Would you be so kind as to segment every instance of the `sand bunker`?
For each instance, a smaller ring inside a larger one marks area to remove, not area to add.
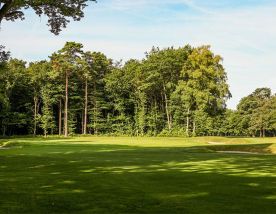
[[[216,152],[220,153],[224,153],[239,154],[261,154],[259,153],[253,152],[239,151],[216,151]]]
[[[208,142],[208,144],[213,145],[225,145],[227,143],[223,142]]]

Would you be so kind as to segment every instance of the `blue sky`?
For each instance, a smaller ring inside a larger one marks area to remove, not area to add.
[[[224,59],[223,64],[228,74],[230,87],[233,97],[228,103],[228,107],[234,109],[241,98],[249,94],[257,87],[269,87],[276,93],[276,0],[130,0],[98,0],[97,4],[91,3],[87,9],[85,18],[80,22],[73,22],[57,37],[51,34],[48,30],[45,17],[38,18],[29,10],[25,21],[9,22],[3,22],[1,26],[0,37],[1,44],[5,45],[12,53],[13,57],[17,57],[30,61],[46,59],[53,52],[61,48],[66,41],[76,41],[84,44],[86,50],[102,51],[109,57],[117,60],[122,59],[136,58],[141,59],[146,51],[150,50],[152,46],[166,47],[171,46],[179,47],[189,43],[194,46],[209,44],[214,52],[221,55]]]

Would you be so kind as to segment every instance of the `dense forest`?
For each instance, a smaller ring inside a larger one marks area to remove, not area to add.
[[[140,60],[133,59],[124,63],[113,61],[100,52],[83,52],[83,45],[75,42],[67,42],[64,47],[51,55],[48,60],[28,63],[22,60],[11,58],[9,52],[5,52],[3,45],[0,48],[0,134],[4,136],[33,134],[34,135],[44,135],[57,134],[66,136],[76,134],[111,135],[146,136],[204,136],[208,135],[221,136],[258,136],[263,137],[276,135],[276,97],[269,88],[259,88],[240,101],[236,110],[227,110],[226,101],[232,97],[227,82],[227,76],[222,63],[222,57],[213,53],[209,46],[193,47],[189,45],[178,48],[173,47],[162,49],[153,47],[151,51],[146,53],[144,59]]]

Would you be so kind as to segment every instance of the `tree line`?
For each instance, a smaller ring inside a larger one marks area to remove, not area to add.
[[[56,134],[66,136],[76,134],[111,135],[146,136],[204,136],[208,135],[227,136],[276,136],[276,99],[269,88],[261,88],[241,100],[236,111],[226,109],[226,102],[231,96],[227,82],[227,74],[222,64],[222,57],[213,53],[209,46],[193,47],[189,45],[177,48],[170,47],[163,49],[153,47],[142,60],[131,59],[125,63],[115,61],[98,52],[84,51],[81,43],[67,42],[64,47],[51,55],[48,60],[28,63],[19,59],[10,58],[1,45],[0,78],[0,135],[19,135],[24,134],[43,135]]]

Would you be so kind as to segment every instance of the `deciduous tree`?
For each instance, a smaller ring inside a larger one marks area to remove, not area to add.
[[[24,14],[27,9],[33,9],[35,13],[39,16],[44,15],[48,17],[48,26],[50,27],[50,31],[55,34],[59,34],[63,27],[64,29],[71,20],[78,21],[85,16],[83,10],[87,6],[89,1],[96,1],[94,0],[0,0],[0,24],[3,20],[10,21],[14,21],[19,19],[23,20],[25,18],[25,14]]]

